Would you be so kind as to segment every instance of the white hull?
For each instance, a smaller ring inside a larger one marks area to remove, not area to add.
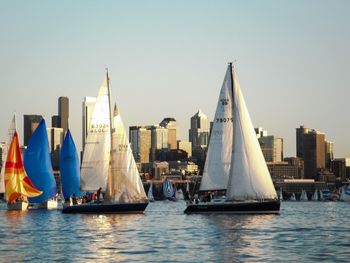
[[[11,204],[7,204],[7,209],[10,211],[24,211],[28,209],[28,202],[18,202]]]
[[[49,200],[44,202],[36,204],[31,204],[30,209],[56,209],[58,208],[58,204],[57,200]]]

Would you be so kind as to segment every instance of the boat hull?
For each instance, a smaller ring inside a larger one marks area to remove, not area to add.
[[[30,204],[29,208],[32,209],[48,209],[48,210],[52,209],[56,209],[58,208],[58,204],[57,200],[48,200],[46,201],[41,203],[31,204]]]
[[[139,213],[143,213],[146,208],[148,204],[149,203],[141,203],[119,204],[114,204],[94,203],[85,203],[87,204],[74,205],[70,206],[66,206],[62,209],[62,213],[79,213],[102,214],[118,214]]]
[[[28,202],[18,202],[11,204],[7,204],[7,207],[8,211],[24,211],[28,209]]]
[[[188,205],[184,212],[185,214],[198,213],[219,213],[250,214],[279,214],[280,208],[280,200],[272,200],[270,201],[263,201],[259,202],[255,201],[249,202],[230,202],[212,203],[208,203],[192,204]]]

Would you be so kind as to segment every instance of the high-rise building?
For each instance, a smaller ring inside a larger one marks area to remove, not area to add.
[[[259,140],[259,138],[267,136],[267,131],[262,129],[261,127],[257,128],[254,129],[257,137]]]
[[[191,117],[191,126],[189,132],[189,140],[192,144],[192,149],[198,148],[202,148],[206,149],[208,147],[210,123],[209,124],[208,118],[200,109],[195,115]]]
[[[129,127],[129,138],[131,146],[132,151],[136,162],[142,163],[146,163],[150,162],[151,140],[151,130],[146,129],[145,127],[137,126],[133,126]]]
[[[85,143],[88,130],[92,116],[93,110],[96,102],[96,98],[94,97],[85,97],[83,102],[82,105],[82,147],[84,151],[84,149]]]
[[[175,118],[171,118],[167,117],[169,118],[164,118],[160,124],[159,124],[160,126],[168,129],[168,139],[169,149],[177,149],[177,148],[178,128],[177,123]]]
[[[66,97],[60,96],[58,100],[58,115],[60,118],[60,128],[64,128],[63,129],[64,134],[66,132],[68,128],[69,112],[69,101],[68,97]]]
[[[59,160],[62,144],[63,144],[64,132],[63,128],[58,128],[52,127],[54,128],[47,128],[47,131],[49,144],[51,155],[52,165],[54,170],[58,170],[59,168],[59,164],[60,158]]]
[[[189,158],[190,157],[192,156],[192,143],[188,141],[184,141],[178,140],[177,143],[177,149],[181,150],[185,150],[183,151],[187,152]]]
[[[161,127],[158,125],[153,125],[146,128],[151,130],[151,161],[154,161],[155,159],[157,149],[158,150],[168,149],[168,129],[163,127]]]
[[[308,133],[309,129],[304,127],[302,124],[299,128],[296,128],[296,151],[297,157],[302,158],[303,158],[303,146],[302,139],[303,135]]]
[[[330,170],[331,162],[334,158],[333,149],[333,142],[332,142],[325,140],[325,166],[328,170],[329,168]]]
[[[257,137],[263,154],[266,162],[282,162],[283,160],[283,138],[277,137],[273,135],[268,135],[267,131],[262,129],[260,126],[259,128],[255,128],[255,132]]]
[[[61,128],[60,116],[56,115],[54,115],[53,117],[52,115],[51,121],[52,125],[50,126],[57,128]]]
[[[305,173],[304,175],[306,179],[318,179],[317,174],[318,171],[325,168],[325,148],[326,150],[325,141],[325,134],[320,132],[313,129],[308,129],[302,126],[296,129],[297,145],[297,156],[304,159],[304,167]]]
[[[41,115],[24,115],[24,123],[23,127],[24,139],[24,144],[26,147],[32,134],[35,130],[43,118]]]

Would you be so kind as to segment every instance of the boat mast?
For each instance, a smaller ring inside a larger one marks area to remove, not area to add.
[[[108,92],[109,116],[109,123],[110,129],[109,127],[110,133],[110,143],[109,162],[108,177],[107,184],[106,193],[107,198],[111,198],[111,188],[112,186],[108,184],[111,184],[110,180],[113,180],[112,172],[111,168],[112,156],[112,131],[112,118],[111,99],[111,93],[110,82],[108,72],[108,68],[106,68],[107,87]]]
[[[234,151],[235,139],[235,133],[236,127],[235,123],[233,123],[232,142],[231,161],[230,170],[227,188],[226,191],[226,196],[228,196],[227,192],[231,192],[231,180],[233,168]],[[234,122],[235,116],[235,103],[234,88],[233,69],[232,62],[229,62],[230,75],[231,79],[231,85],[232,99],[231,97],[232,103],[231,101],[232,109],[232,118]]]

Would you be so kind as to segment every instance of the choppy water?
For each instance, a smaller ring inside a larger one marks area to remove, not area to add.
[[[94,262],[98,261],[119,262],[282,262],[316,262],[320,261],[333,262],[350,262],[350,225],[349,221],[350,203],[296,202],[283,202],[281,215],[184,215],[185,202],[161,202],[150,203],[144,215],[75,215],[63,214],[59,211],[42,211],[8,212],[2,204],[0,214],[0,262],[30,261],[34,262],[45,261]]]

